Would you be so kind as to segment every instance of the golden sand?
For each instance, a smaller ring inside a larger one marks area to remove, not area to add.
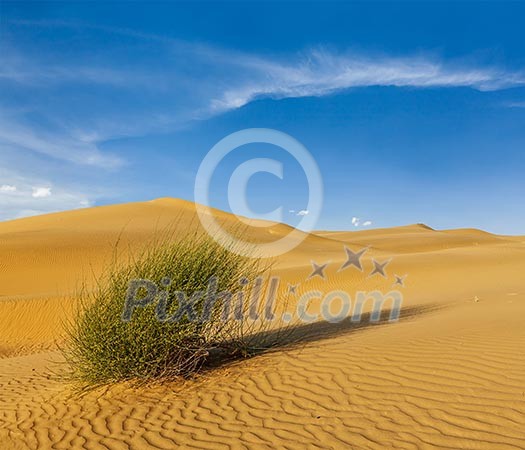
[[[63,369],[57,347],[61,342],[63,320],[72,316],[74,296],[82,282],[100,273],[113,257],[117,240],[121,249],[138,249],[157,232],[176,221],[175,228],[187,229],[198,226],[194,204],[180,200],[162,199],[156,201],[85,209],[0,223],[0,449],[144,448],[277,448],[524,449],[525,441],[525,237],[498,236],[472,229],[437,231],[423,225],[355,232],[316,232],[308,236],[295,250],[278,258],[272,271],[282,277],[283,283],[300,284],[299,291],[342,289],[346,291],[392,289],[396,275],[408,275],[401,290],[405,298],[399,322],[319,324],[304,326],[305,340],[301,346],[279,350],[218,369],[184,385],[172,383],[135,389],[122,385],[73,397],[69,386],[53,374]],[[353,268],[337,271],[345,260],[344,245],[356,251],[368,247],[361,272]],[[251,237],[266,242],[288,233],[288,226],[277,224],[269,228],[255,228]],[[319,277],[308,279],[312,261],[328,264],[326,281]],[[370,276],[374,260],[389,262],[386,277]],[[226,213],[215,212],[225,222],[235,220]]]

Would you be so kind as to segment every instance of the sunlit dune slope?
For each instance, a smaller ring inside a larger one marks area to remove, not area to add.
[[[170,229],[174,236],[200,230],[195,204],[181,200],[163,199],[79,210],[0,223],[0,448],[200,448],[274,448],[525,449],[525,238],[495,235],[472,229],[438,231],[422,224],[364,231],[320,231],[308,234],[297,248],[276,258],[271,273],[280,277],[279,300],[286,299],[292,309],[302,292],[342,290],[353,299],[358,291],[400,291],[403,299],[400,321],[392,323],[353,322],[297,324],[302,344],[282,349],[208,373],[198,380],[134,389],[121,385],[79,397],[71,397],[68,385],[54,375],[63,369],[57,345],[61,343],[61,322],[72,316],[77,290],[85,283],[86,288],[116,257],[139,251]],[[254,242],[269,242],[286,235],[292,229],[284,224],[245,229],[234,216],[214,209],[213,214],[228,230],[242,230],[241,238]],[[367,249],[362,258],[362,271],[354,267],[342,268],[347,258],[345,247],[355,252]],[[312,276],[313,264],[325,264],[324,277]],[[373,272],[375,263],[386,264],[384,276]],[[289,285],[296,286],[297,294],[289,294]]]
[[[421,224],[391,228],[349,232],[316,232],[315,235],[335,239],[339,241],[372,246],[385,251],[391,251],[399,253],[423,252],[461,247],[508,243],[514,239],[503,236],[494,235],[480,230],[472,229],[443,230],[438,231]]]

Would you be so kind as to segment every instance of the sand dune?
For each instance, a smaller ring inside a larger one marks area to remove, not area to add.
[[[308,236],[296,249],[276,259],[273,271],[282,277],[281,295],[289,284],[298,284],[298,291],[342,289],[348,291],[393,289],[396,275],[407,275],[403,287],[397,286],[404,298],[400,321],[393,323],[313,323],[298,330],[304,340],[300,346],[285,348],[206,373],[196,380],[137,389],[124,384],[90,393],[82,397],[73,396],[68,385],[54,374],[64,370],[59,350],[63,321],[72,315],[74,297],[81,283],[88,285],[112,260],[117,239],[119,256],[144,247],[154,235],[170,226],[176,231],[198,227],[194,204],[180,200],[162,199],[153,201],[87,209],[0,223],[0,448],[7,448],[197,448],[374,448],[525,449],[525,284],[525,237],[498,236],[472,229],[438,231],[422,225],[353,232],[319,231]],[[265,243],[288,233],[289,226],[274,223],[270,228],[254,228],[245,238]],[[344,245],[355,251],[369,247],[363,259],[363,270],[338,270],[345,260]],[[311,261],[328,264],[325,278],[308,278],[312,271]],[[374,260],[389,261],[386,276],[370,276]],[[225,226],[236,227],[236,219],[225,212],[213,211]]]

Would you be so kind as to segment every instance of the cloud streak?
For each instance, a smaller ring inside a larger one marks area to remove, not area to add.
[[[417,57],[372,57],[355,54],[337,54],[322,50],[311,50],[291,63],[281,63],[271,60],[242,56],[237,61],[238,66],[249,69],[249,80],[228,89],[221,96],[210,103],[210,110],[220,112],[238,108],[260,98],[276,98],[321,97],[349,89],[377,86],[389,87],[434,88],[449,88],[468,87],[481,91],[492,91],[525,85],[525,72],[512,72],[493,67],[460,67],[431,58]]]
[[[117,168],[124,163],[120,158],[100,151],[96,141],[96,137],[92,137],[73,133],[67,130],[55,128],[51,130],[39,130],[35,127],[24,124],[22,120],[10,118],[0,112],[1,123],[0,128],[0,149],[4,147],[18,150],[36,152],[57,159],[83,165],[96,166],[108,169]]]
[[[525,101],[517,101],[515,102],[509,102],[504,104],[503,106],[510,108],[525,108]]]
[[[147,71],[140,63],[141,55],[137,54],[137,63],[126,61],[119,64],[109,61],[105,64],[96,63],[80,52],[73,61],[52,61],[34,57],[29,60],[9,48],[9,61],[0,72],[0,78],[20,83],[73,83],[90,84],[136,90],[145,86],[150,91],[171,91],[181,98],[191,97],[195,103],[182,102],[185,110],[176,113],[178,120],[204,118],[242,107],[257,99],[266,98],[280,99],[306,97],[321,97],[350,89],[377,86],[404,88],[448,88],[469,87],[483,92],[525,86],[525,70],[511,71],[497,66],[479,65],[445,61],[433,56],[417,55],[394,56],[332,51],[319,47],[278,58],[267,57],[129,29],[55,21],[37,21],[11,20],[10,25],[17,27],[52,27],[65,29],[73,34],[84,29],[97,34],[118,35],[129,40],[128,45],[147,57],[150,51],[158,52],[162,61],[162,65],[152,65]]]

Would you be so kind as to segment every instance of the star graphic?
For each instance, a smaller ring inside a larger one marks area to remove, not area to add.
[[[368,248],[363,249],[358,252],[354,252],[350,249],[348,247],[344,246],[345,251],[347,256],[347,260],[344,263],[339,269],[338,271],[341,271],[345,269],[350,266],[354,266],[361,271],[363,271],[362,265],[360,259],[368,249]]]
[[[377,260],[373,259],[374,268],[372,272],[371,272],[369,276],[372,276],[376,274],[380,274],[382,276],[386,278],[385,268],[391,261],[392,260],[388,260],[380,264]]]
[[[397,275],[393,275],[395,276],[395,281],[394,285],[398,285],[404,287],[404,282],[407,276],[408,275],[401,276]]]
[[[313,268],[313,272],[309,275],[308,279],[312,278],[316,276],[320,276],[321,278],[326,279],[324,272],[329,263],[327,263],[320,265],[313,261],[311,261],[312,266]]]
[[[288,284],[288,293],[292,294],[296,294],[298,292],[296,292],[299,285],[297,283],[296,285]]]

